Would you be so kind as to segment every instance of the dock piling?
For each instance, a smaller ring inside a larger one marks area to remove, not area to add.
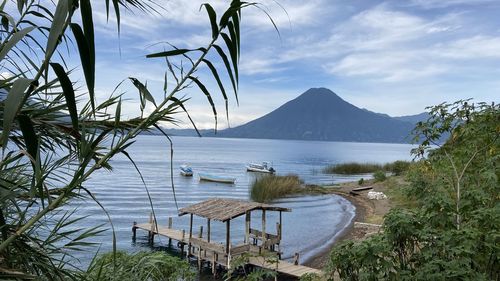
[[[135,220],[133,223],[132,232],[133,235],[132,238],[135,243],[136,237],[137,223]]]

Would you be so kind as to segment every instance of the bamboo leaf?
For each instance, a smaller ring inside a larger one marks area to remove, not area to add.
[[[94,66],[90,58],[90,47],[87,41],[81,28],[78,24],[71,23],[70,27],[71,27],[73,33],[76,40],[79,51],[80,58],[88,90],[89,90],[90,100],[92,106],[92,110],[95,110],[94,97]]]
[[[50,57],[59,43],[59,38],[61,37],[64,30],[65,23],[69,13],[69,1],[62,0],[58,2],[50,30],[47,42],[47,46],[45,50],[46,57],[45,58],[47,61],[50,60]]]
[[[234,78],[230,64],[228,59],[226,55],[221,47],[217,45],[212,46],[215,48],[219,55],[221,57],[226,68],[226,70],[231,81],[236,99],[238,102],[238,98],[237,83]]]
[[[224,88],[223,84],[220,78],[216,69],[211,62],[205,59],[201,60],[208,66],[211,71],[214,78],[215,78],[218,85],[220,89],[225,101],[226,111],[226,117],[229,121],[228,108],[228,100],[227,95]]]
[[[173,167],[173,154],[174,152],[173,147],[173,143],[170,137],[155,123],[154,126],[157,129],[166,137],[169,142],[170,146],[170,172],[172,189],[173,193],[174,201],[176,205],[176,209],[179,210],[175,190],[173,174],[174,176]]]
[[[22,11],[25,4],[25,0],[17,0],[17,7],[20,15],[21,13],[22,15]]]
[[[228,49],[230,54],[234,72],[235,76],[236,83],[238,83],[239,79],[238,74],[238,66],[237,49],[235,44],[229,37],[226,33],[221,33],[221,35],[224,40],[226,44],[227,49]]]
[[[118,34],[120,34],[121,28],[120,19],[120,15],[119,0],[112,0],[113,5],[115,12],[115,14],[117,21]]]
[[[38,139],[34,129],[33,124],[29,116],[28,116],[24,114],[20,114],[17,118],[26,146],[28,152],[34,160],[37,156],[38,146]]]
[[[145,85],[141,83],[138,79],[131,77],[128,78],[132,81],[132,82],[134,85],[139,91],[140,96],[151,102],[156,106],[157,106],[155,101],[153,97]]]
[[[191,51],[195,51],[194,50],[188,49],[175,49],[173,50],[167,51],[151,54],[150,54],[146,56],[147,58],[162,57],[174,56],[184,54]]]
[[[3,61],[9,51],[20,41],[23,37],[34,29],[33,25],[32,27],[28,27],[18,31],[13,34],[9,41],[8,41],[3,45],[2,46],[0,53],[0,61]]]
[[[18,112],[22,104],[21,104],[25,97],[25,92],[28,87],[33,80],[25,78],[19,78],[14,82],[12,87],[9,92],[4,102],[3,123],[3,127],[1,143],[4,151],[5,150],[14,119]]]
[[[237,61],[239,61],[239,41],[238,43],[239,38],[236,34],[235,27],[232,21],[231,20],[228,24],[228,28],[230,37],[232,44],[232,48],[233,48],[236,55]]]
[[[94,26],[92,13],[92,9],[90,0],[80,0],[80,8],[82,20],[84,35],[88,45],[89,55],[88,61],[89,63],[89,71],[90,79],[87,79],[86,75],[86,80],[93,109],[94,109],[95,91],[94,93],[95,83],[95,53],[94,30]]]
[[[231,21],[234,28],[234,34],[236,39],[235,39],[237,43],[238,57],[239,58],[241,52],[240,47],[240,24],[239,26],[240,19],[238,14],[236,14],[232,16],[232,21]]]
[[[122,102],[121,98],[120,98],[117,104],[115,114],[115,125],[117,128],[120,122],[121,114],[121,102]]]
[[[203,83],[202,83],[196,78],[192,76],[187,77],[192,80],[202,91],[205,95],[212,108],[215,120],[215,132],[217,129],[217,112],[212,98],[209,92]]]
[[[195,123],[191,117],[189,113],[185,107],[184,104],[184,102],[172,96],[171,98],[170,96],[170,100],[174,101],[175,104],[181,107],[184,112],[185,112],[187,116],[194,128],[198,136],[201,137],[201,135]]]
[[[78,131],[78,115],[74,90],[71,82],[65,71],[61,65],[57,63],[50,63],[50,64],[59,80],[64,94],[67,106],[72,122],[73,127],[75,131]]]
[[[207,3],[201,5],[200,9],[200,11],[203,6],[205,7],[210,19],[212,31],[212,39],[216,39],[218,37],[219,29],[218,25],[217,24],[216,12],[215,11],[211,5]]]

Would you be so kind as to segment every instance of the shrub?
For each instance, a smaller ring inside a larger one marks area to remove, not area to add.
[[[364,178],[360,178],[358,181],[358,185],[363,185],[364,181]]]
[[[373,176],[375,180],[375,182],[381,182],[386,180],[386,175],[384,171],[380,170],[376,171],[373,175]]]
[[[405,208],[394,208],[385,216],[383,231],[361,242],[356,243],[348,242],[338,246],[332,251],[328,267],[328,276],[338,275],[343,280],[500,280],[500,267],[498,237],[500,230],[500,216],[498,200],[498,159],[500,159],[500,139],[498,135],[498,126],[500,118],[500,106],[481,103],[469,104],[465,100],[450,104],[441,104],[431,109],[431,116],[428,121],[418,123],[414,133],[421,145],[411,152],[423,159],[412,165],[408,172],[409,183],[402,194],[412,205]],[[451,136],[446,142],[436,148],[435,144],[444,135]]]
[[[250,195],[252,200],[259,202],[268,202],[281,197],[299,192],[303,183],[297,175],[291,175],[281,176],[273,175],[269,175],[256,179],[252,186]]]
[[[407,171],[409,168],[411,164],[411,162],[405,161],[401,161],[399,160],[392,163],[385,164],[384,166],[384,170],[392,172],[395,175],[400,175]]]
[[[160,280],[195,280],[195,274],[187,262],[162,252],[141,252],[130,254],[118,250],[114,262],[113,259],[113,253],[108,253],[101,256],[94,260],[87,271],[84,280],[95,281],[118,280],[122,281],[143,280],[149,280],[153,281]]]

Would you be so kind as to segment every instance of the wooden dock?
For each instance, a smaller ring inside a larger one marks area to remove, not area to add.
[[[305,274],[309,273],[313,274],[322,275],[321,270],[316,269],[282,260],[278,260],[277,263],[271,262],[266,261],[264,257],[250,257],[249,260],[249,264],[263,268],[276,271],[287,275],[292,276],[299,278]]]
[[[132,229],[135,240],[137,229],[147,231],[150,243],[154,243],[154,237],[158,235],[168,238],[170,246],[175,239],[183,256],[186,250],[186,257],[197,259],[199,269],[205,264],[210,265],[215,276],[217,267],[231,269],[231,260],[241,256],[245,258],[248,265],[275,271],[282,274],[299,278],[305,274],[312,274],[323,275],[320,270],[297,264],[299,257],[297,253],[293,262],[281,260],[280,244],[281,240],[281,212],[290,210],[251,202],[245,202],[227,199],[212,199],[192,206],[182,209],[180,213],[191,214],[189,231],[173,229],[172,224],[172,218],[169,218],[167,227],[157,224],[151,216],[148,223],[138,224],[134,222]],[[261,231],[250,227],[250,213],[254,210],[262,210],[263,225],[265,225],[265,216],[266,210],[280,211],[280,221],[276,226],[276,234],[266,233],[265,228]],[[240,245],[232,245],[230,241],[230,220],[240,215],[238,214],[246,214],[246,221],[245,242]],[[226,243],[211,241],[210,224],[210,219],[214,219],[226,222]],[[197,234],[193,234],[193,214],[203,215],[209,208],[213,209],[220,208],[224,209],[224,216],[219,212],[210,212],[207,216],[207,235],[203,238],[203,225]]]

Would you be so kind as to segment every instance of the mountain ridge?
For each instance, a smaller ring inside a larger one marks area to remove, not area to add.
[[[393,118],[385,114],[372,112],[366,109],[359,108],[345,101],[332,91],[325,88],[311,88],[296,98],[287,102],[271,112],[240,126],[219,131],[215,136],[212,132],[205,136],[245,138],[286,139],[330,141],[376,142],[407,143],[412,139],[409,135],[419,115],[405,116]]]

